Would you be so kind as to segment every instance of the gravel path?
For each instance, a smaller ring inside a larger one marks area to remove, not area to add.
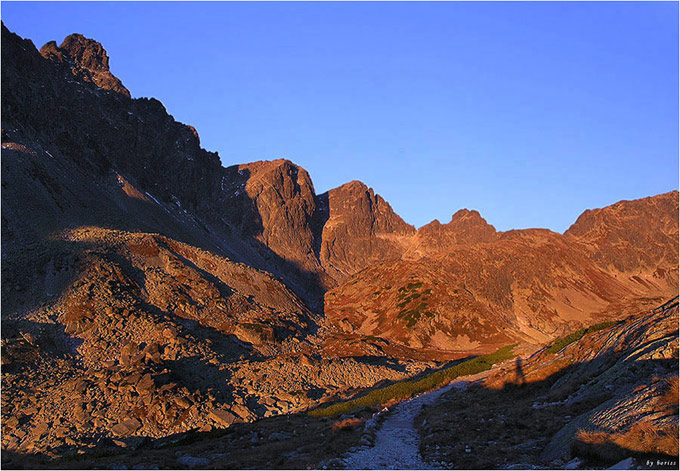
[[[467,388],[468,381],[456,381],[433,392],[425,393],[410,400],[400,403],[389,414],[376,434],[375,443],[372,448],[362,449],[343,458],[346,469],[438,469],[431,464],[424,462],[419,451],[420,436],[414,425],[414,420],[424,405],[431,405],[443,394],[453,388]]]

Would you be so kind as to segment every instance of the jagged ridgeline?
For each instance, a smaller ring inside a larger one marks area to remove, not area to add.
[[[317,466],[327,453],[344,453],[362,433],[349,426],[343,436],[328,423],[302,412],[368,394],[416,377],[449,378],[442,371],[448,361],[489,354],[516,344],[517,355],[594,325],[616,321],[660,304],[678,293],[678,191],[584,212],[564,235],[540,229],[499,232],[476,211],[458,210],[448,223],[433,222],[417,230],[399,217],[382,197],[357,180],[318,195],[308,172],[286,159],[222,167],[218,154],[201,149],[198,130],[176,121],[157,99],[135,97],[110,70],[107,53],[99,42],[76,34],[38,48],[2,26],[2,460],[61,457],[94,448],[113,453],[229,430],[242,453],[223,466],[276,466],[254,448],[263,430],[288,436],[271,440],[300,448],[314,440],[297,429],[326,438],[326,446],[283,456],[283,449],[269,452],[285,466]],[[371,407],[352,414],[372,415]]]

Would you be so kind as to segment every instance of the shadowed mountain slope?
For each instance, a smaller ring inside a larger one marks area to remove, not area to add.
[[[643,304],[677,292],[678,192],[585,212],[563,236],[542,229],[498,233],[475,211],[459,210],[446,225],[435,220],[417,231],[395,214],[389,204],[362,183],[354,181],[318,196],[307,171],[285,160],[220,167],[218,155],[202,150],[194,128],[176,122],[155,99],[131,99],[120,81],[109,72],[107,54],[98,42],[71,34],[59,47],[51,41],[39,53],[31,43],[9,32],[3,25],[3,172],[16,183],[3,191],[3,238],[12,244],[7,253],[19,253],[22,245],[42,242],[53,232],[86,225],[161,234],[271,273],[304,299],[313,311],[327,310],[327,329],[335,341],[346,335],[372,336],[408,348],[429,348],[452,351],[486,349],[511,340],[541,341],[598,316],[612,316],[635,300]]]
[[[23,160],[30,167],[15,176],[39,181],[36,196],[28,180],[21,187],[33,202],[27,204],[13,195],[4,198],[6,214],[3,230],[8,239],[16,233],[15,241],[40,238],[50,231],[89,222],[92,213],[105,224],[118,223],[121,228],[132,225],[146,231],[159,232],[221,253],[274,273],[310,303],[318,307],[324,290],[388,252],[399,255],[381,235],[411,230],[378,195],[356,182],[317,196],[307,171],[288,161],[257,162],[223,169],[216,154],[202,150],[195,128],[176,122],[156,99],[130,99],[129,93],[108,68],[108,58],[100,43],[79,35],[69,35],[59,47],[51,41],[38,52],[29,40],[22,40],[3,26],[2,86],[3,140],[6,150],[30,149]],[[108,197],[100,195],[124,180],[138,193],[130,197],[148,204],[127,204],[119,218],[120,201],[107,208]],[[20,217],[21,205],[45,208],[47,212],[34,220]],[[331,211],[335,225],[323,229]],[[350,190],[357,185],[363,187],[359,192]],[[15,172],[11,161],[6,171]]]
[[[417,230],[403,221],[375,191],[356,180],[317,196],[309,173],[286,159],[221,167],[219,155],[202,149],[196,129],[176,121],[156,99],[134,98],[109,69],[107,51],[94,40],[71,34],[59,47],[52,41],[39,51],[30,43],[2,27],[2,272],[3,450],[60,456],[80,448],[137,446],[145,441],[197,429],[205,431],[296,411],[352,395],[380,383],[413,376],[446,360],[490,350],[519,341],[536,344],[600,319],[618,318],[678,292],[678,192],[585,212],[565,235],[537,229],[499,233],[475,211],[459,210],[446,225],[435,221]]]
[[[417,421],[422,438],[421,451],[426,459],[460,469],[507,469],[564,468],[593,469],[609,467],[627,458],[651,469],[674,469],[678,453],[678,304],[676,298],[650,311],[637,312],[613,325],[559,341],[538,350],[531,355],[508,363],[465,390],[447,393],[441,401],[423,412]],[[451,436],[460,436],[463,440],[451,440]],[[476,433],[469,434],[472,426]]]

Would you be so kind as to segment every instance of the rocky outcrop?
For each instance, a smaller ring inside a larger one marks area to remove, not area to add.
[[[319,235],[315,223],[317,208],[316,198],[313,184],[309,175],[306,171],[289,161],[281,159],[274,161],[263,161],[229,167],[225,171],[222,188],[229,204],[225,208],[225,216],[242,238],[255,240],[268,265],[277,265],[281,273],[295,272],[298,282],[319,289],[323,288],[323,271],[315,251],[316,240]]]
[[[353,181],[319,196],[320,208],[326,219],[321,237],[320,259],[322,264],[335,280],[341,281],[372,264],[381,261],[400,259],[403,249],[400,239],[414,234],[414,228],[403,221],[383,198],[361,182]]]
[[[450,222],[446,224],[442,224],[436,219],[418,230],[405,254],[405,258],[418,258],[426,255],[449,250],[458,245],[472,245],[492,242],[496,240],[497,234],[495,228],[482,218],[478,211],[473,210],[461,209],[454,214]]]
[[[105,50],[99,42],[86,38],[80,34],[71,34],[65,38],[61,46],[57,46],[55,41],[51,41],[45,44],[40,50],[41,55],[46,58],[70,68],[72,74],[80,81],[93,83],[100,88],[114,91],[130,99],[130,92],[123,85],[121,81],[110,72],[109,65],[109,58]]]
[[[449,392],[417,419],[422,439],[421,451],[427,460],[445,465],[452,463],[468,469],[526,469],[548,467],[552,469],[571,468],[587,469],[608,467],[627,458],[635,458],[641,465],[651,458],[655,468],[670,469],[674,464],[660,465],[665,461],[677,459],[678,441],[677,375],[678,371],[678,305],[676,298],[650,311],[637,312],[620,322],[562,342],[560,347],[549,345],[502,365],[464,391]],[[461,440],[450,440],[455,435]],[[470,427],[477,433],[470,434]]]
[[[674,283],[678,276],[678,192],[674,191],[657,196],[630,201],[622,201],[605,208],[585,211],[564,234],[584,245],[591,258],[605,270],[629,277],[641,284],[649,283],[654,284]]]
[[[218,155],[201,149],[195,134],[189,127],[174,120],[157,99],[130,99],[123,94],[99,87],[86,79],[91,72],[85,65],[103,74],[107,67],[101,47],[81,36],[74,36],[62,45],[65,49],[47,46],[43,52],[54,60],[45,60],[29,41],[22,40],[3,25],[2,115],[3,144],[17,143],[39,154],[32,164],[34,175],[42,175],[41,182],[61,180],[52,177],[51,166],[76,167],[93,191],[109,185],[108,179],[120,175],[134,184],[142,194],[149,194],[157,201],[192,211],[195,217],[206,218],[215,212],[215,203],[218,199],[222,170]],[[87,73],[73,75],[69,57],[72,52]],[[73,222],[63,217],[43,217],[52,221],[52,231]],[[70,184],[70,175],[66,174],[62,183]],[[82,208],[79,215],[74,212],[73,217],[84,218]],[[32,238],[39,238],[44,234],[39,230]],[[69,214],[68,203],[62,210]],[[57,191],[57,184],[52,184],[52,191]],[[68,191],[57,198],[67,198]],[[84,197],[81,206],[90,202]],[[150,223],[149,229],[158,229]]]

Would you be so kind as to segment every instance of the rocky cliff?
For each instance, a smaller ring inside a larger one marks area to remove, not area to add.
[[[414,228],[403,221],[383,198],[361,182],[353,181],[319,196],[325,220],[321,237],[320,260],[330,275],[337,281],[341,281],[370,265],[379,262],[400,259],[403,249],[400,240],[414,233]]]
[[[449,224],[432,223],[420,229],[412,238],[403,260],[371,266],[327,294],[325,314],[337,338],[379,338],[386,342],[417,349],[427,348],[449,351],[491,350],[510,341],[544,342],[570,329],[606,318],[616,318],[677,294],[678,210],[678,192],[673,192],[642,200],[618,203],[610,207],[585,213],[565,235],[546,230],[532,229],[497,233],[476,213],[458,212]]]
[[[201,148],[197,130],[174,119],[157,99],[135,98],[110,71],[108,56],[100,43],[77,34],[39,50],[2,26],[2,211],[3,450],[59,456],[78,448],[139,446],[147,438],[161,438],[192,429],[209,430],[301,410],[327,400],[349,396],[385,380],[393,381],[420,373],[440,361],[465,356],[519,341],[535,345],[597,320],[617,319],[678,292],[678,192],[585,212],[565,235],[537,229],[499,233],[475,211],[459,210],[446,225],[436,221],[418,230],[403,221],[377,192],[357,180],[318,195],[308,172],[288,160],[262,161],[223,168],[218,155]]]
[[[80,81],[93,83],[100,88],[116,92],[130,98],[130,93],[123,85],[121,81],[110,72],[108,55],[102,45],[96,41],[79,34],[73,34],[66,37],[60,46],[57,46],[55,41],[47,42],[40,50],[40,55],[58,64],[63,65],[65,70],[69,71]]]

